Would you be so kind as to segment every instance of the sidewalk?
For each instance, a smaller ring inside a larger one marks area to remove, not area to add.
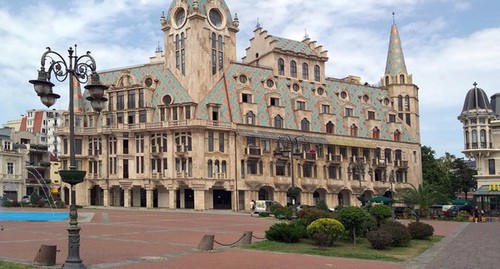
[[[384,268],[404,268],[405,263],[397,263],[291,254],[257,251],[223,247],[216,244],[213,252],[199,252],[197,247],[203,235],[211,234],[215,235],[216,240],[222,243],[233,243],[246,231],[252,231],[255,237],[263,238],[267,229],[274,223],[274,219],[251,217],[246,213],[238,213],[226,211],[203,212],[167,210],[107,209],[84,209],[79,211],[80,216],[87,216],[86,221],[80,222],[81,232],[80,256],[87,268],[211,268],[226,269],[239,268],[243,269],[266,268]],[[32,263],[40,245],[56,245],[61,252],[57,253],[57,264],[62,266],[67,256],[67,222],[23,222],[1,221],[5,231],[0,231],[0,259]],[[448,235],[461,223],[446,222],[433,223],[437,234]]]

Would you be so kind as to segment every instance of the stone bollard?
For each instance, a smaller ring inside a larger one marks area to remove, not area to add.
[[[247,244],[251,244],[252,242],[252,238],[253,232],[251,231],[246,231],[245,233],[244,231],[243,237],[241,241],[242,246],[243,245]]]
[[[198,246],[198,250],[203,251],[209,251],[213,250],[214,240],[214,235],[204,235]]]
[[[34,260],[34,264],[36,265],[45,266],[54,266],[56,262],[56,258],[57,246],[55,245],[41,245],[37,254]]]

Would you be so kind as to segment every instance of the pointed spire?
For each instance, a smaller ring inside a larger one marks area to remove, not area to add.
[[[309,36],[307,32],[307,31],[306,27],[305,30],[304,39],[309,39]]]
[[[397,26],[394,20],[394,12],[393,15],[393,24],[391,28],[391,32],[388,52],[386,66],[385,75],[391,75],[395,76],[401,73],[407,74],[407,71],[401,42]]]
[[[73,111],[78,113],[85,112],[85,105],[80,84],[78,80],[76,78],[72,77],[71,77],[74,89],[73,96],[74,100],[73,109],[75,110]]]

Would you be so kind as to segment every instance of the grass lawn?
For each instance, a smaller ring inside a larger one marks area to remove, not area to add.
[[[0,261],[0,268],[5,269],[27,269],[40,268],[42,267],[37,267],[20,263],[16,263],[10,262]]]
[[[241,248],[266,251],[270,251],[316,255],[339,257],[361,259],[376,260],[396,262],[402,262],[407,261],[417,256],[441,240],[444,236],[434,236],[429,240],[411,240],[410,247],[403,247],[391,248],[387,250],[378,250],[371,248],[370,244],[366,238],[359,239],[356,245],[352,244],[352,241],[340,241],[335,243],[334,246],[322,249],[312,244],[312,241],[308,239],[303,239],[298,243],[290,244],[266,240],[249,245],[243,246]]]

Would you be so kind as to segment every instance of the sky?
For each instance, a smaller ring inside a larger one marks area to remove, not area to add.
[[[462,158],[463,142],[462,124],[456,118],[461,112],[465,96],[475,81],[490,96],[500,91],[500,1],[481,0],[269,0],[225,0],[233,15],[237,12],[240,23],[237,43],[238,61],[243,57],[257,23],[272,35],[301,41],[305,34],[328,50],[329,60],[326,66],[326,76],[340,78],[350,75],[360,76],[363,83],[378,84],[385,70],[390,30],[393,20],[398,26],[408,71],[413,77],[413,81],[419,88],[421,143],[434,149],[438,158],[448,152]],[[90,50],[95,59],[98,71],[147,63],[158,45],[163,46],[163,33],[160,29],[160,18],[162,11],[168,12],[171,0],[20,0],[14,1],[0,0],[0,124],[19,118],[31,109],[45,109],[27,80],[36,79],[41,57],[47,46],[62,54],[67,60],[67,49],[77,43],[79,56]],[[51,109],[68,109],[67,83],[56,83],[55,92],[63,96]]]

